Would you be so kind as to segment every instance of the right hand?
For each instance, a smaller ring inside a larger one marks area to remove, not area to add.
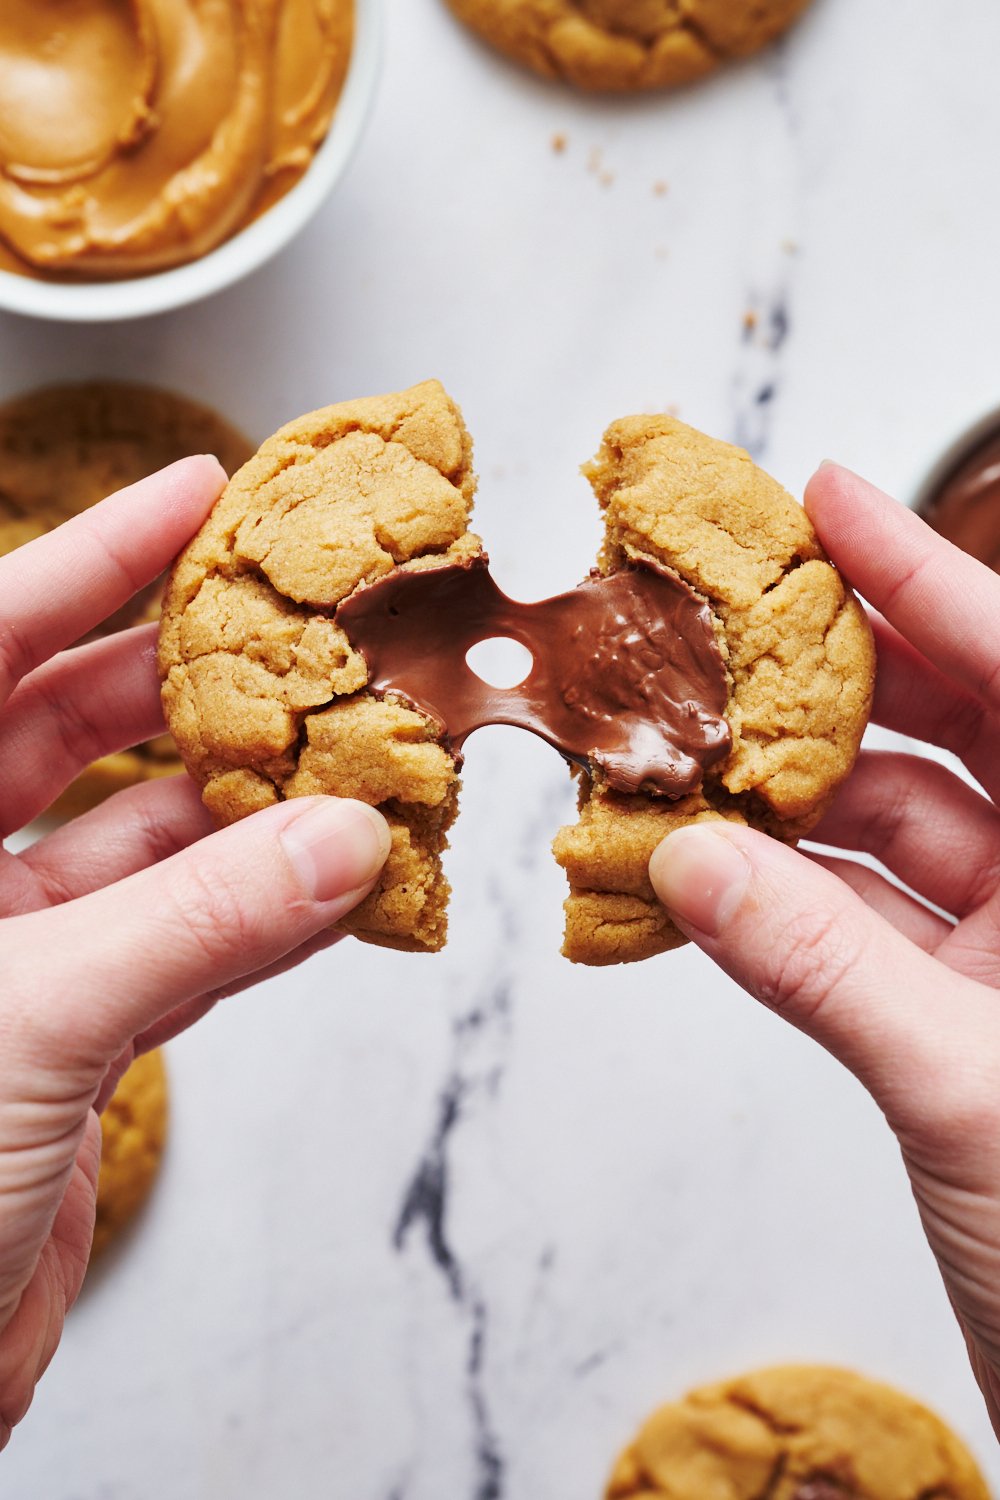
[[[954,751],[983,786],[984,796],[942,766],[921,757],[866,751],[813,836],[818,842],[874,855],[920,897],[951,915],[942,916],[869,869],[849,861],[797,852],[752,829],[721,822],[677,830],[654,851],[650,871],[654,888],[680,928],[754,996],[825,1046],[871,1091],[899,1141],[927,1237],[937,1260],[998,1436],[1000,1432],[1000,1000],[1000,622],[1000,578],[934,534],[924,523],[845,469],[823,466],[806,489],[806,507],[829,556],[881,614],[873,620],[879,663],[874,709],[876,723]]]

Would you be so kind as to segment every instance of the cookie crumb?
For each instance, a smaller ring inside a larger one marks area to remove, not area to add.
[[[599,181],[602,186],[607,188],[613,185],[615,180],[615,174],[611,171],[605,170],[600,173],[599,177]]]
[[[556,154],[564,154],[568,145],[568,138],[566,134],[561,132],[555,132],[551,138],[551,149]]]
[[[668,191],[668,182],[661,180],[657,180],[653,185],[652,191],[655,196],[661,197],[666,195]]]
[[[587,166],[587,170],[593,174],[597,174],[601,172],[603,164],[603,153],[601,148],[596,146],[591,148],[588,158]]]
[[[786,238],[781,241],[781,248],[787,255],[794,256],[798,254],[800,248],[797,242],[791,238]]]
[[[756,312],[750,308],[744,313],[742,323],[743,328],[746,335],[751,335],[757,326],[758,318]]]

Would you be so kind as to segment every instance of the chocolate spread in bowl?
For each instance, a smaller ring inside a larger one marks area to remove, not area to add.
[[[1000,572],[1000,431],[994,431],[973,448],[940,482],[922,509],[923,516],[936,531],[971,555]]]

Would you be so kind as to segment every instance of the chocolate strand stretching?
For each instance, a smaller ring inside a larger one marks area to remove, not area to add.
[[[367,660],[371,690],[402,695],[439,726],[457,757],[471,732],[488,724],[515,725],[537,734],[591,774],[597,767],[611,786],[625,793],[647,792],[678,799],[700,786],[705,770],[728,754],[732,736],[723,716],[728,696],[726,672],[707,604],[674,573],[647,559],[606,577],[595,573],[573,590],[530,605],[512,601],[496,586],[484,555],[465,563],[411,571],[399,569],[354,593],[338,607],[335,618]],[[532,654],[532,668],[518,686],[498,689],[480,679],[467,664],[466,655],[477,642],[496,637],[514,638]]]

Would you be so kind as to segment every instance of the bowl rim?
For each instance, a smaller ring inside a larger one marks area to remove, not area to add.
[[[1000,399],[992,404],[980,408],[980,414],[964,424],[934,450],[935,455],[930,462],[923,465],[905,491],[905,504],[924,518],[931,502],[945,480],[992,435],[1000,433]]]
[[[139,318],[186,306],[238,282],[271,259],[305,226],[341,177],[358,144],[373,103],[381,50],[382,0],[354,0],[354,34],[347,74],[328,133],[301,179],[257,219],[207,254],[169,270],[130,278],[55,283],[0,269],[0,310],[37,318],[85,323]]]

